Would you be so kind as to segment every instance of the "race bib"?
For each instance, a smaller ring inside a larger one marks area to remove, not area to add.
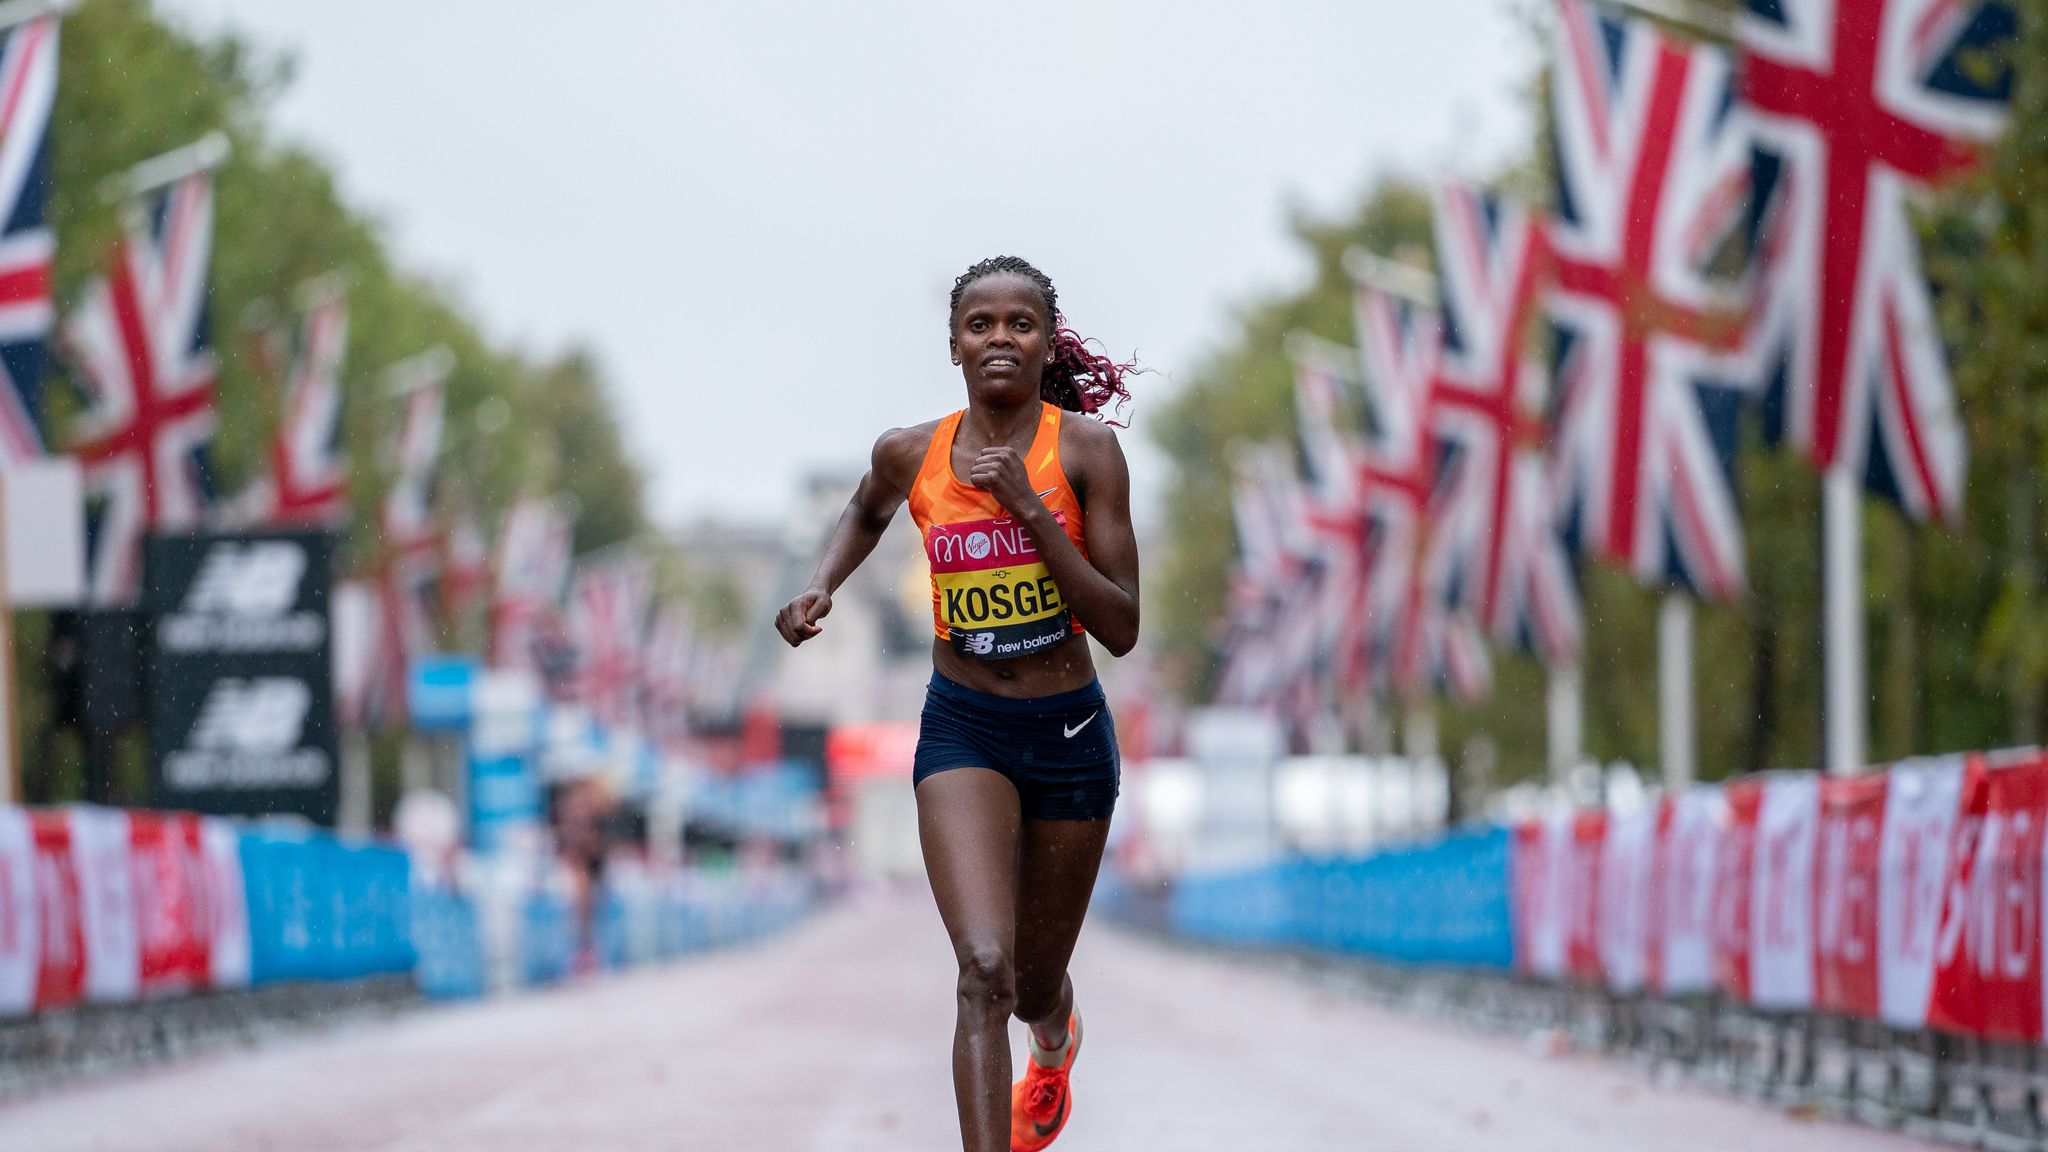
[[[1074,631],[1070,612],[1027,530],[1011,518],[1001,518],[932,525],[925,540],[938,601],[939,615],[956,653],[982,659],[1006,659],[1042,651],[1067,639]]]

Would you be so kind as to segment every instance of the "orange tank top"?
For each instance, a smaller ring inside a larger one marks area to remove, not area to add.
[[[1003,508],[993,495],[958,479],[952,467],[953,447],[964,411],[948,416],[938,424],[908,498],[909,510],[923,538],[932,576],[934,635],[950,641],[957,653],[982,659],[1005,659],[1045,650],[1084,630],[1074,619],[1026,529]],[[1080,503],[1062,468],[1059,447],[1063,409],[1043,401],[1041,420],[1024,462],[1031,484],[1070,540],[1086,555]]]

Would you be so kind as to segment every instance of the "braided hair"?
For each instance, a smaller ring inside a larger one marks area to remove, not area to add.
[[[1086,339],[1067,326],[1057,307],[1057,290],[1047,275],[1022,258],[1004,255],[985,259],[969,267],[955,280],[950,296],[949,325],[956,320],[965,291],[972,283],[989,276],[1003,274],[1019,276],[1032,285],[1040,296],[1053,330],[1053,340],[1041,382],[1041,399],[1063,409],[1092,415],[1102,413],[1106,407],[1119,416],[1131,397],[1125,379],[1140,370],[1135,362],[1117,362],[1101,351],[1099,342]],[[1104,413],[1102,420],[1123,427],[1124,423]]]

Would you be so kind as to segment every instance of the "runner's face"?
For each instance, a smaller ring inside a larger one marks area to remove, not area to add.
[[[1020,404],[1037,396],[1050,347],[1048,318],[1036,286],[1020,275],[1002,273],[983,277],[967,286],[953,324],[952,349],[954,361],[960,365],[971,397],[1000,405]]]

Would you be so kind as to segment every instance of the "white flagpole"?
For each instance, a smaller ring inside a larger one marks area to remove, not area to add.
[[[75,6],[78,0],[10,0],[6,3],[0,3],[0,32],[46,15],[58,15]]]
[[[1659,740],[1663,781],[1674,794],[1691,785],[1696,778],[1693,683],[1693,602],[1688,594],[1674,590],[1665,592],[1660,607],[1658,634],[1659,660]]]
[[[1547,710],[1546,723],[1548,776],[1552,785],[1562,785],[1568,780],[1570,771],[1583,757],[1583,723],[1582,670],[1577,661],[1550,667],[1547,671]]]
[[[216,167],[226,159],[232,148],[225,132],[214,130],[192,143],[141,162],[126,172],[109,178],[101,187],[102,198],[110,202],[127,199]]]
[[[1379,256],[1362,248],[1346,249],[1342,259],[1342,265],[1348,276],[1356,283],[1413,303],[1434,307],[1440,302],[1436,278],[1433,273],[1403,262]]]
[[[1857,477],[1839,463],[1826,471],[1823,478],[1823,610],[1825,747],[1824,764],[1827,773],[1846,777],[1864,770],[1867,703],[1861,552],[1861,491]]]
[[[1404,714],[1402,726],[1402,745],[1404,756],[1416,762],[1439,756],[1438,733],[1434,704],[1425,700],[1410,705]]]
[[[444,345],[436,345],[388,366],[383,370],[388,395],[395,398],[404,397],[421,388],[441,382],[453,371],[455,360],[452,350]]]

